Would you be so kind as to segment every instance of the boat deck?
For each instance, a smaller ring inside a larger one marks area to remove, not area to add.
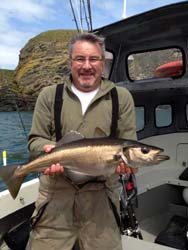
[[[167,213],[160,214],[147,218],[140,223],[140,227],[143,235],[144,240],[151,242],[154,242],[156,237],[165,227],[168,223],[171,217],[171,215],[169,212],[165,212]]]

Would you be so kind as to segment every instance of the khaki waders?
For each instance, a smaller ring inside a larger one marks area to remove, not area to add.
[[[80,250],[122,250],[121,238],[120,233],[107,193],[107,189],[104,183],[89,183],[80,188],[76,188],[61,177],[51,178],[51,192],[46,198],[45,188],[40,190],[39,200],[36,203],[36,209],[33,215],[33,221],[34,227],[30,235],[30,238],[26,250],[72,250],[74,244],[77,238],[79,240]],[[54,184],[54,190],[52,187]]]

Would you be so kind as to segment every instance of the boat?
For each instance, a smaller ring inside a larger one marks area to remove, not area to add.
[[[188,71],[187,66],[188,54],[187,50],[188,46],[188,24],[187,20],[188,12],[188,2],[186,1],[168,5],[142,13],[94,30],[98,34],[104,36],[106,41],[106,69],[103,75],[110,79],[120,86],[126,87],[132,94],[135,104],[135,108],[137,119],[137,134],[140,141],[163,148],[166,154],[170,156],[170,160],[164,162],[159,165],[140,169],[136,175],[137,201],[138,205],[135,209],[136,217],[143,239],[124,234],[122,236],[123,249],[136,250],[153,250],[188,249],[188,248],[180,248],[183,241],[187,241],[188,234],[186,229],[188,217],[188,179],[187,177],[188,157]],[[14,201],[7,190],[0,192],[0,199],[1,206],[0,215],[0,231],[2,243],[4,242],[4,235],[14,230],[19,224],[28,219],[33,210],[38,191],[38,179],[36,178],[23,184],[17,197]],[[179,244],[178,231],[171,235],[171,241],[167,243],[168,237],[168,229],[172,224],[178,226],[179,220],[184,223],[179,227],[183,229],[185,225],[185,233],[182,229],[181,233],[185,234]],[[173,74],[169,68],[167,68],[172,66],[177,67],[181,66],[181,70],[173,69]],[[161,73],[161,68],[165,66],[165,71]],[[177,62],[175,66],[173,62]]]

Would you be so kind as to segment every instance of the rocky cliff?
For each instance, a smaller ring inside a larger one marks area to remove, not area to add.
[[[14,110],[19,107],[20,110],[29,110],[33,109],[34,104],[39,93],[42,87],[50,85],[65,82],[69,73],[68,50],[68,44],[71,37],[78,31],[72,30],[49,30],[51,31],[44,32],[33,38],[29,40],[27,44],[21,49],[19,57],[19,61],[18,65],[11,75],[13,77],[1,84],[1,78],[0,81],[0,90],[4,88],[3,95],[1,90],[0,99],[0,111],[8,110]]]
[[[15,102],[14,105],[12,100],[13,100],[12,96],[17,96],[15,82],[14,84],[13,78],[14,80],[14,70],[12,70],[0,69],[0,111],[8,111],[12,110],[12,106],[15,106]]]

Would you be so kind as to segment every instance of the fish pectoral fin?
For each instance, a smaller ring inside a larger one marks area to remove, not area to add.
[[[9,165],[11,166],[0,167],[0,177],[5,183],[8,188],[9,191],[12,197],[15,199],[17,195],[24,180],[25,176],[19,176],[19,177],[15,175],[16,170],[18,167],[18,165]]]

